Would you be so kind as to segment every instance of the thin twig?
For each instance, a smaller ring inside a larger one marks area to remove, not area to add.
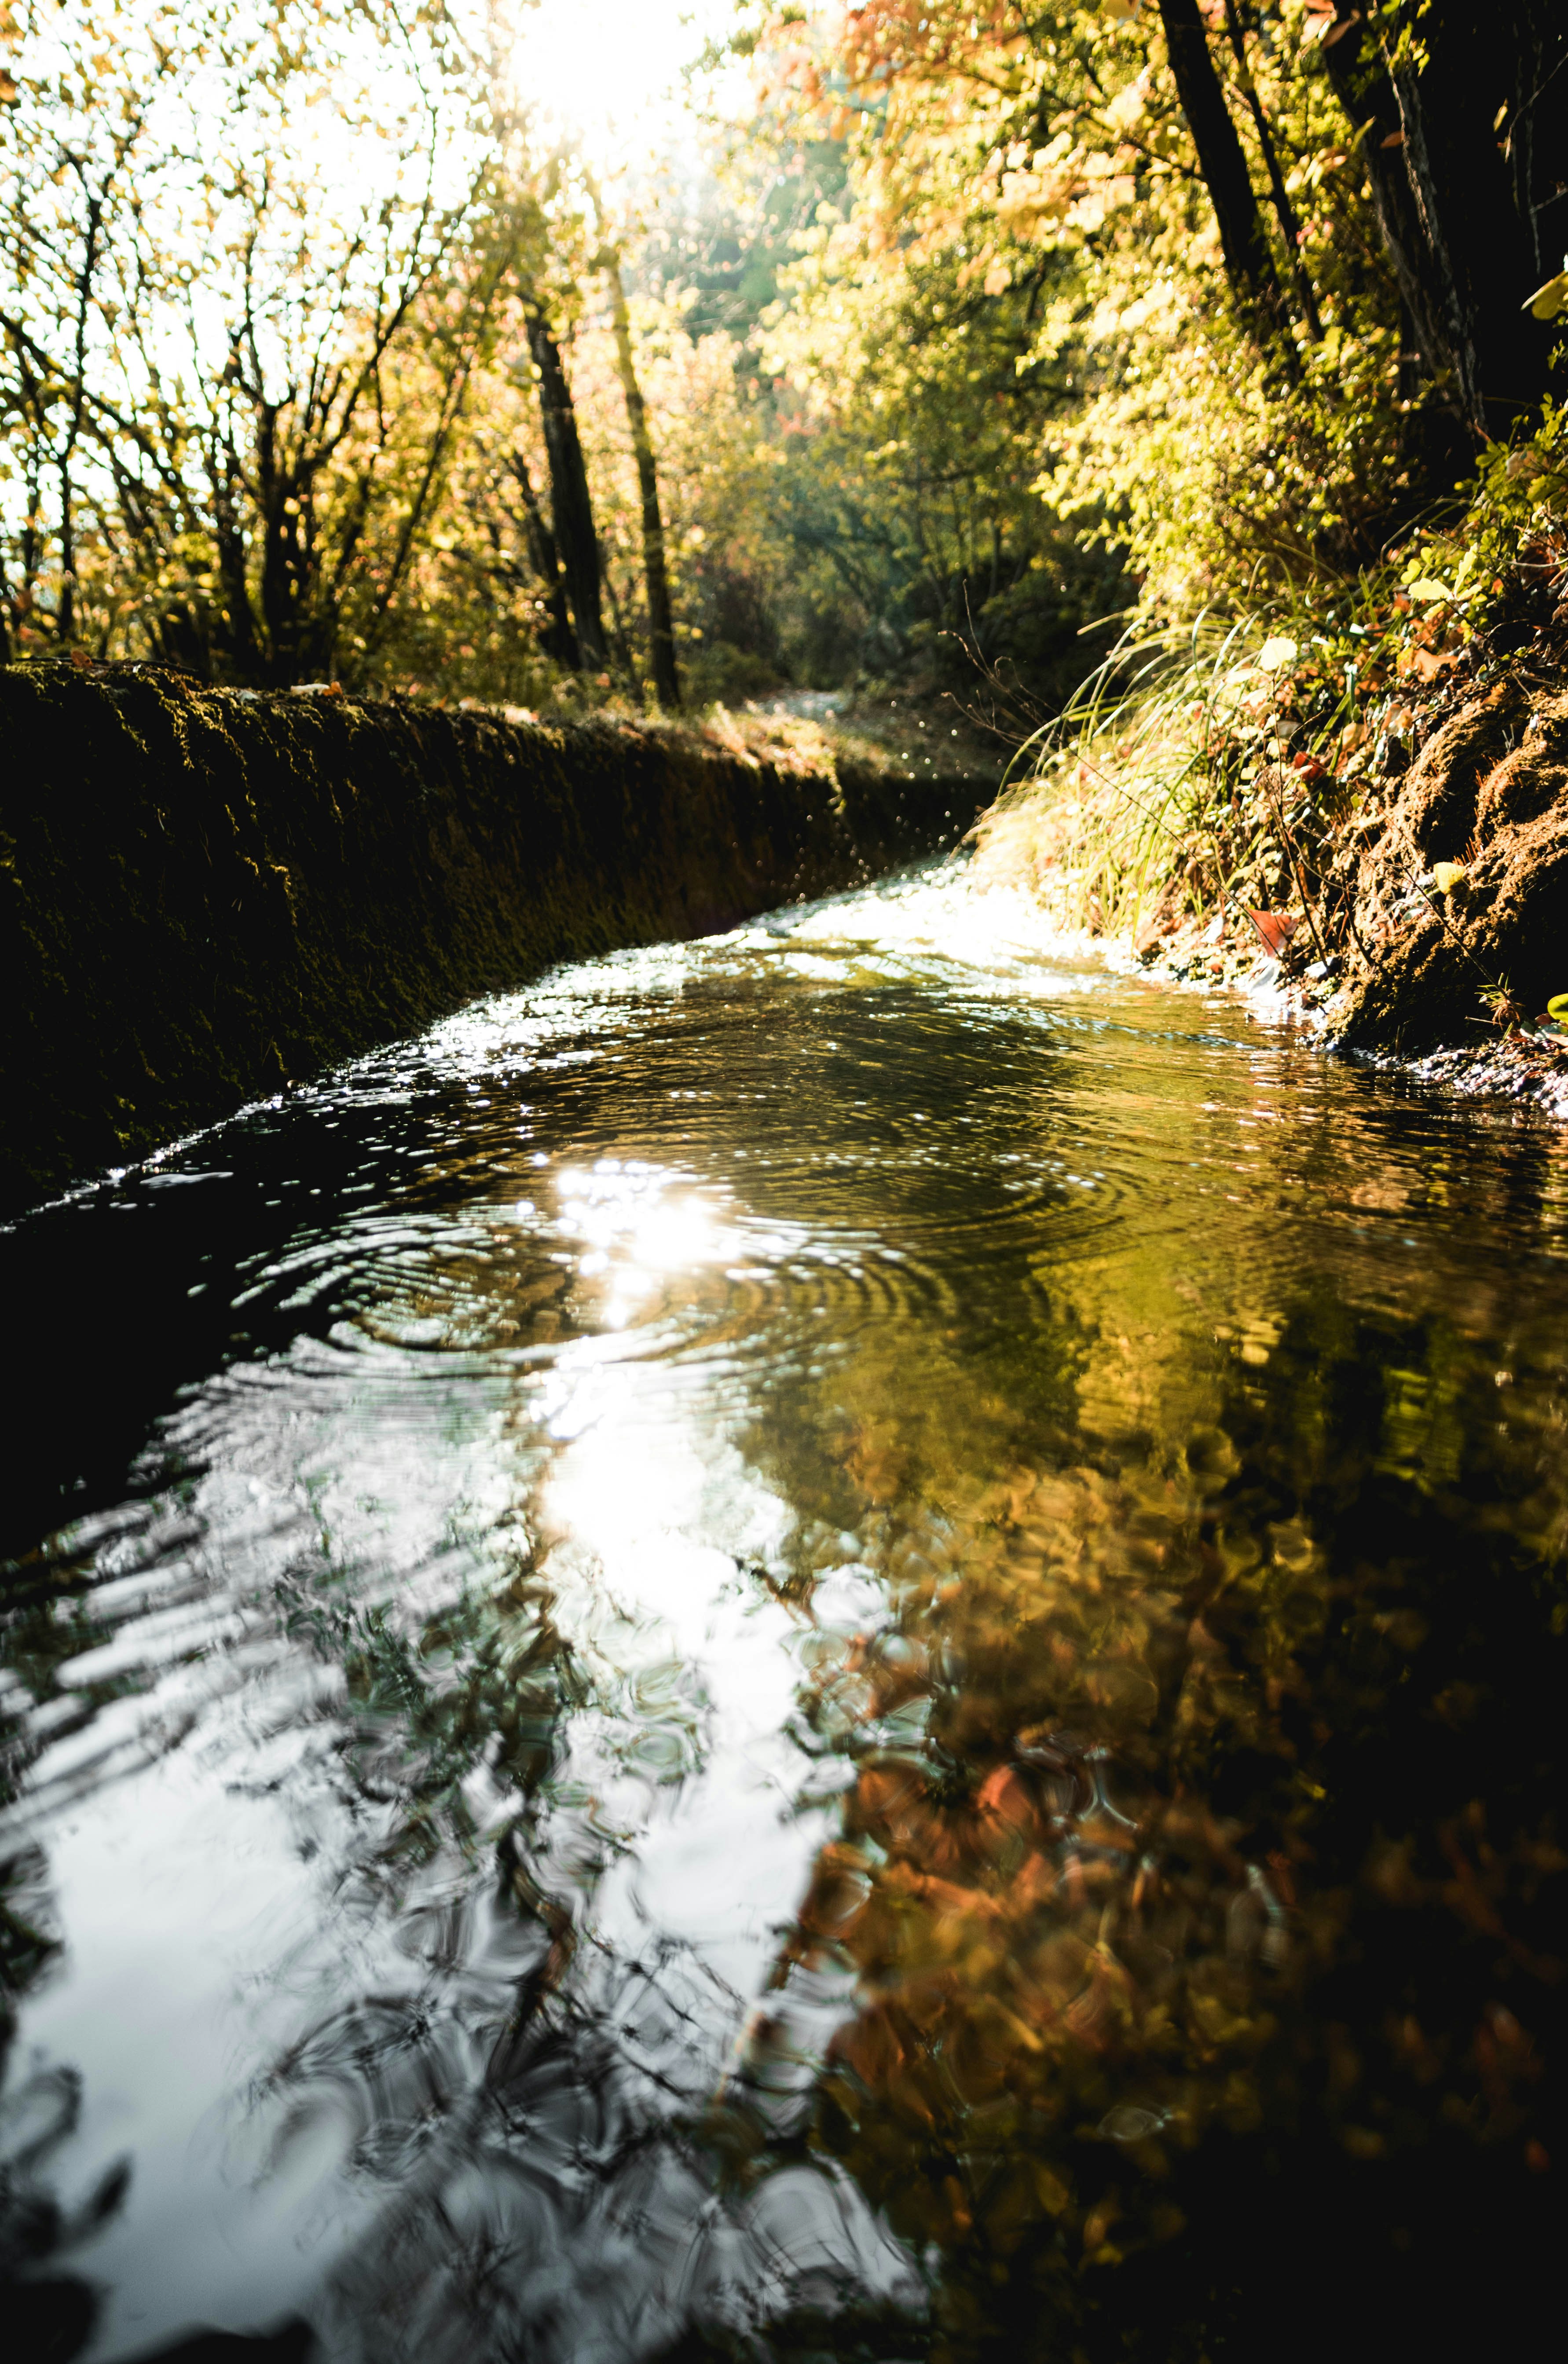
[[[1282,809],[1276,802],[1268,776],[1271,766],[1265,764],[1259,775],[1257,785],[1264,795],[1280,832],[1282,842],[1300,895],[1307,921],[1320,960],[1327,963],[1329,956],[1318,931],[1292,837],[1284,822]]]

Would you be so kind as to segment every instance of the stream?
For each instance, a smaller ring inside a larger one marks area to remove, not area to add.
[[[339,2364],[652,2364],[652,2358],[1272,2358],[1385,2318],[1411,2340],[1507,2342],[1559,2285],[1564,2045],[1563,1659],[1568,1646],[1568,1140],[1355,1070],[1232,1003],[1056,956],[1028,909],[946,866],[712,937],[566,967],[18,1221],[0,1240],[12,1345],[0,1717],[6,2045],[0,2205],[13,2358],[317,2357]]]

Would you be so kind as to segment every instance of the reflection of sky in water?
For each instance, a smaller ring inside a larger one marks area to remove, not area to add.
[[[766,1977],[776,1926],[803,1890],[820,1819],[790,1814],[802,1764],[784,1734],[795,1684],[788,1611],[738,1580],[737,1563],[776,1552],[787,1515],[726,1438],[708,1394],[650,1360],[626,1359],[622,1325],[650,1286],[734,1249],[698,1199],[665,1196],[662,1174],[613,1166],[562,1173],[553,1237],[580,1241],[579,1275],[607,1292],[606,1335],[574,1338],[537,1382],[521,1422],[493,1382],[400,1385],[389,1350],[307,1344],[279,1365],[234,1374],[183,1415],[195,1444],[219,1457],[182,1506],[186,1548],[161,1552],[102,1606],[130,1611],[114,1635],[58,1669],[67,1701],[94,1682],[131,1674],[139,1689],[43,1750],[33,1769],[36,1804],[91,1782],[45,1822],[53,1908],[70,1940],[70,1964],[29,2010],[26,2041],[35,2061],[69,2060],[82,2075],[85,2114],[67,2160],[135,2147],[133,2200],[94,2250],[95,2269],[116,2287],[112,2337],[125,2342],[195,2317],[261,2318],[307,2293],[328,2252],[375,2205],[340,2174],[341,2127],[321,2126],[269,2169],[281,2115],[250,2081],[346,1991],[414,1993],[399,1923],[374,1911],[373,1860],[384,1831],[334,1778],[342,1683],[281,1641],[261,1596],[281,1573],[324,1565],[409,1630],[496,1574],[513,1506],[546,1469],[530,1514],[550,1543],[539,1568],[584,1692],[553,1788],[567,1805],[538,1832],[538,1878],[554,1894],[582,1893],[598,1944],[633,1960],[671,1942],[699,1956],[708,1975],[707,2076],[716,2075],[728,2031]],[[507,1812],[479,1772],[470,1784],[476,1831]],[[466,1892],[473,1877],[454,1862],[445,1877]]]
[[[1005,1524],[985,1488],[1029,1500],[1029,1456],[1139,1454],[1213,1417],[1220,1387],[1260,1389],[1313,1361],[1296,1339],[1304,1305],[1342,1300],[1384,1324],[1385,1473],[1462,1461],[1427,1376],[1396,1361],[1394,1323],[1441,1319],[1486,1366],[1505,1423],[1538,1418],[1546,1366],[1507,1276],[1528,1263],[1548,1312],[1563,1243],[1562,1172],[1414,1114],[1200,1001],[1061,963],[1025,908],[944,879],[790,913],[720,938],[589,962],[477,1007],[280,1109],[195,1143],[83,1217],[139,1237],[185,1166],[233,1198],[230,1266],[165,1231],[170,1317],[226,1290],[234,1333],[148,1407],[144,1469],[52,1546],[80,1574],[18,1626],[0,1706],[25,1735],[27,1779],[9,1816],[26,1896],[65,1946],[23,2002],[10,2086],[66,2069],[80,2080],[80,2119],[40,2169],[69,2209],[123,2156],[130,2191],[76,2263],[109,2293],[95,2355],[124,2356],[202,2319],[243,2327],[305,2307],[337,2357],[476,2359],[529,2337],[540,2358],[651,2355],[688,2320],[722,2322],[846,2275],[869,2292],[907,2289],[910,2262],[840,2169],[780,2163],[727,2204],[678,2125],[739,2091],[775,2135],[798,2129],[830,2035],[859,2008],[851,1957],[788,1937],[862,1761],[927,1762],[935,1701],[963,1693],[963,1646],[925,1645]],[[499,2247],[495,2320],[466,2333],[460,2261],[477,2225]],[[1077,1812],[1104,1834],[1120,1812],[1097,1758]],[[1273,1563],[1314,1564],[1295,1527],[1274,1520]],[[840,1885],[862,1901],[881,1870],[872,1848]],[[1111,2128],[1158,2124],[1135,2099],[1099,2112]]]

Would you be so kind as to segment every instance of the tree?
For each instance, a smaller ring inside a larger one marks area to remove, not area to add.
[[[553,545],[570,608],[581,660],[591,668],[605,669],[610,662],[602,617],[599,542],[575,412],[558,343],[538,294],[526,298],[527,338],[535,373],[550,485]]]
[[[1568,17],[1555,0],[1498,0],[1484,10],[1451,0],[1421,8],[1409,0],[1386,0],[1365,10],[1335,0],[1332,21],[1320,15],[1327,72],[1348,117],[1370,182],[1385,245],[1428,373],[1463,423],[1475,434],[1499,433],[1540,408],[1560,331],[1530,310],[1530,296],[1552,275],[1568,238]]]
[[[527,455],[516,448],[507,453],[506,472],[522,499],[521,536],[530,569],[544,592],[548,621],[539,636],[544,652],[572,671],[580,669],[582,659],[569,608],[565,576],[552,529],[546,519],[531,480]],[[497,519],[493,515],[487,520],[493,549],[499,554],[502,548]]]
[[[533,225],[492,200],[484,156],[464,131],[466,100],[442,26],[416,17],[375,31],[356,9],[284,4],[261,22],[239,7],[145,4],[124,22],[98,23],[95,0],[69,0],[68,22],[32,21],[20,50],[0,291],[14,491],[5,507],[6,590],[14,640],[24,649],[86,639],[102,652],[143,652],[261,686],[369,663],[437,506],[474,365],[486,344],[499,289]]]
[[[6,472],[13,484],[5,548],[0,551],[0,626],[9,649],[31,637],[69,643],[76,635],[81,599],[83,464],[99,424],[87,374],[116,319],[126,257],[115,234],[134,204],[153,202],[159,164],[149,134],[149,117],[169,94],[174,59],[167,43],[142,44],[132,75],[114,74],[94,45],[50,36],[52,28],[26,9],[21,22],[7,6],[0,28],[23,78],[5,80],[6,171],[0,204],[6,275],[0,281],[0,328],[6,339],[6,377],[0,399],[6,423]],[[198,29],[192,61],[206,52]]]
[[[629,317],[618,254],[613,246],[606,250],[604,262],[611,296],[618,373],[623,389],[640,493],[642,548],[653,684],[660,705],[673,712],[680,708],[681,696],[657,466],[644,398],[636,370]]]
[[[1014,0],[870,0],[827,15],[784,11],[758,40],[766,86],[793,94],[798,124],[847,140],[851,198],[830,239],[833,285],[800,279],[792,309],[818,319],[871,318],[887,286],[941,259],[966,304],[1030,288],[1030,348],[990,378],[977,353],[949,383],[955,404],[983,385],[999,409],[1030,382],[1060,390],[1037,446],[1036,488],[1080,534],[1120,540],[1149,601],[1183,610],[1366,565],[1452,484],[1477,434],[1529,414],[1546,393],[1558,331],[1523,308],[1558,262],[1545,243],[1568,170],[1553,109],[1568,108],[1568,22],[1544,0],[1510,0],[1500,19],[1447,0],[1379,0],[1361,17],[1347,0],[1053,0],[1024,11]],[[947,333],[933,311],[921,339]]]
[[[1229,110],[1196,0],[1158,0],[1171,71],[1218,228],[1228,277],[1243,311],[1266,333],[1283,324],[1284,309],[1281,288],[1257,204],[1241,143]]]

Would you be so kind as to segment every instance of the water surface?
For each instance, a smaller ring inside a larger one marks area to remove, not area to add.
[[[12,1995],[0,2214],[29,2355],[153,2356],[205,2325],[354,2364],[710,2358],[1244,2358],[1383,2338],[1509,2339],[1551,2284],[1564,2153],[1562,1755],[1568,1330],[1568,1156],[1558,1134],[1398,1091],[1225,1004],[1053,959],[1026,911],[944,871],[688,944],[571,967],[20,1223],[2,1242],[16,1390],[5,1513],[6,1972]]]

